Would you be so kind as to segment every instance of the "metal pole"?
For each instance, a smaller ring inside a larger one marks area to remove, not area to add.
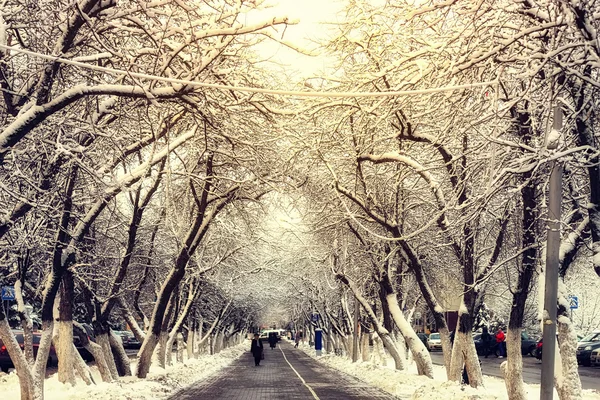
[[[554,160],[550,180],[548,206],[548,224],[545,281],[544,311],[543,320],[543,337],[541,383],[540,400],[553,400],[553,395],[556,337],[557,302],[560,235],[562,168],[560,162]],[[560,132],[562,125],[562,113],[558,105],[554,110],[554,129]]]
[[[359,325],[359,321],[360,305],[358,300],[355,296],[354,324],[354,327],[353,348],[352,362],[357,362],[358,360],[358,345]]]

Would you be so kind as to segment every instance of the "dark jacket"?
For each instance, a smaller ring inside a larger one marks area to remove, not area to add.
[[[277,341],[277,337],[275,333],[270,333],[268,339],[269,344],[273,347],[275,346],[278,340]]]
[[[253,339],[252,341],[251,348],[250,350],[255,358],[259,358],[261,355],[263,351],[263,345],[261,340],[259,339]]]
[[[485,327],[484,326],[482,331],[481,338],[481,339],[484,344],[488,344],[491,340],[491,336],[489,333],[488,329]]]

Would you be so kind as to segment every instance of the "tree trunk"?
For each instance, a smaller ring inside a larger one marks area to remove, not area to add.
[[[526,400],[527,398],[523,382],[522,371],[523,366],[522,362],[521,345],[521,328],[511,328],[509,327],[507,331],[506,343],[507,345],[507,366],[505,370],[505,383],[509,399],[514,400]]]
[[[511,399],[525,399],[526,395],[523,384],[521,346],[521,332],[523,328],[524,311],[535,271],[537,257],[536,238],[536,228],[539,217],[539,209],[536,203],[536,190],[537,182],[532,176],[532,172],[525,172],[521,178],[523,184],[521,188],[521,217],[522,223],[521,248],[523,249],[521,265],[518,271],[517,285],[514,291],[507,335],[507,351],[508,361],[505,373],[509,379],[505,379],[508,394]],[[519,112],[513,109],[512,113],[518,119],[518,132],[526,144],[530,144],[532,137],[531,119],[528,112]]]
[[[83,346],[87,350],[93,355],[96,365],[97,366],[103,382],[112,382],[113,380],[112,376],[108,367],[104,353],[101,346],[93,342],[88,341],[87,345]]]
[[[336,278],[349,287],[352,291],[356,299],[365,310],[371,321],[384,346],[394,360],[396,370],[404,370],[404,361],[388,331],[383,326],[379,321],[372,308],[368,302],[360,293],[354,282],[350,281],[344,274],[337,273]]]
[[[55,337],[55,348],[57,352],[58,360],[58,380],[62,383],[69,383],[74,386],[76,382],[74,373],[75,361],[75,355],[73,352],[73,321],[72,304],[74,293],[74,285],[72,273],[68,271],[64,271],[62,279],[61,292],[59,299],[58,322],[58,341]]]
[[[161,368],[166,368],[166,357],[167,353],[172,354],[172,347],[167,347],[169,338],[167,332],[161,331],[155,351],[157,359],[158,365]],[[170,345],[172,346],[172,341]]]
[[[396,294],[393,292],[386,296],[386,300],[388,307],[396,325],[400,331],[413,355],[419,375],[424,375],[433,379],[433,364],[429,352],[412,327],[405,318],[399,306]]]
[[[185,344],[183,339],[183,335],[179,332],[177,335],[177,362],[182,363],[184,362],[184,352]]]
[[[188,360],[193,358],[194,354],[195,336],[195,331],[196,327],[195,325],[195,321],[191,321],[189,324],[190,328],[188,330],[186,346],[187,354],[187,358]]]
[[[362,332],[361,337],[361,351],[362,359],[363,363],[368,361],[370,357],[369,350],[369,335]]]
[[[128,306],[125,302],[122,297],[119,297],[119,306],[121,310],[123,317],[130,327],[134,335],[139,342],[143,343],[145,339],[145,333],[140,327]]]
[[[89,368],[77,350],[77,349],[73,343],[71,345],[74,356],[73,362],[74,368],[82,379],[87,385],[95,384],[92,374]]]
[[[23,331],[24,351],[25,358],[30,366],[33,367],[35,361],[33,349],[33,324],[25,305],[23,297],[21,280],[24,278],[20,277],[14,284],[15,298],[17,304],[21,325]]]
[[[26,359],[6,319],[3,311],[0,311],[0,339],[6,347],[8,353],[12,360],[18,375],[21,392],[21,400],[33,400],[36,393],[34,388],[35,384],[34,376],[31,371]]]
[[[96,343],[101,346],[107,365],[113,380],[117,380],[119,376],[115,361],[111,350],[110,343],[107,332],[101,332],[96,335]]]
[[[179,333],[175,331],[172,331],[168,336],[168,338],[165,347],[167,349],[172,349],[176,338]],[[166,351],[166,365],[172,366],[172,351]]]
[[[582,393],[581,380],[579,376],[577,358],[576,360],[577,341],[576,332],[574,331],[572,323],[566,315],[566,309],[560,309],[558,316],[557,332],[560,344],[560,357],[562,372],[561,384],[556,386],[557,391],[560,400],[579,400],[583,398]]]
[[[131,369],[129,358],[124,348],[121,340],[116,335],[112,330],[108,330],[108,338],[112,353],[114,361],[120,376],[132,376]]]
[[[407,259],[409,268],[414,275],[422,295],[435,321],[440,336],[445,365],[448,378],[450,380],[450,375],[452,355],[452,345],[450,341],[449,332],[445,317],[443,313],[443,309],[437,300],[428,282],[424,272],[422,264],[410,245],[404,241],[400,241],[401,248]],[[395,237],[401,237],[401,232],[394,232]]]

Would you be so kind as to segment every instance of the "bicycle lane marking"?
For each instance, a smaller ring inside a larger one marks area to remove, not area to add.
[[[304,379],[292,365],[287,358],[281,347],[279,347],[280,350],[285,360],[293,371],[294,371],[299,378],[305,386],[306,386],[313,396],[314,400],[320,400],[319,398],[312,388],[308,385]]]

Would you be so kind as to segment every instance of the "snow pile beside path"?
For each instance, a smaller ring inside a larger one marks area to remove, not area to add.
[[[197,381],[205,379],[230,364],[247,350],[248,345],[244,344],[227,349],[215,355],[202,355],[197,359],[186,360],[182,363],[177,363],[164,369],[153,365],[146,379],[139,379],[135,377],[123,377],[112,383],[103,383],[95,366],[91,368],[94,378],[98,384],[87,386],[79,379],[75,387],[59,383],[56,373],[44,381],[45,400],[136,400],[165,399],[176,391]],[[13,399],[20,399],[20,390],[17,376],[14,372],[8,375],[0,376],[0,387],[2,391],[2,398]],[[135,371],[136,363],[132,361],[132,371]]]
[[[312,357],[333,368],[353,376],[371,385],[382,389],[402,399],[427,400],[435,398],[447,400],[466,400],[470,399],[487,400],[499,400],[499,398],[487,392],[444,380],[432,379],[422,376],[418,376],[413,365],[409,366],[407,371],[397,371],[393,368],[377,366],[371,363],[361,361],[354,363],[348,358],[331,355],[315,356],[309,347],[302,348]],[[393,367],[393,362],[389,363]]]
[[[393,360],[389,360],[386,366],[378,366],[368,362],[362,362],[352,363],[351,359],[330,354],[326,354],[316,357],[314,349],[307,345],[302,345],[301,348],[306,354],[324,364],[354,377],[372,386],[380,388],[402,399],[423,400],[439,399],[450,400],[508,400],[505,384],[503,379],[495,377],[484,375],[484,387],[476,389],[469,386],[447,381],[445,367],[433,364],[434,372],[434,380],[417,374],[415,362],[410,363],[405,371],[395,371]],[[540,395],[540,384],[524,384],[528,400],[538,400]],[[600,400],[600,393],[592,390],[583,390],[583,399],[590,400]]]

